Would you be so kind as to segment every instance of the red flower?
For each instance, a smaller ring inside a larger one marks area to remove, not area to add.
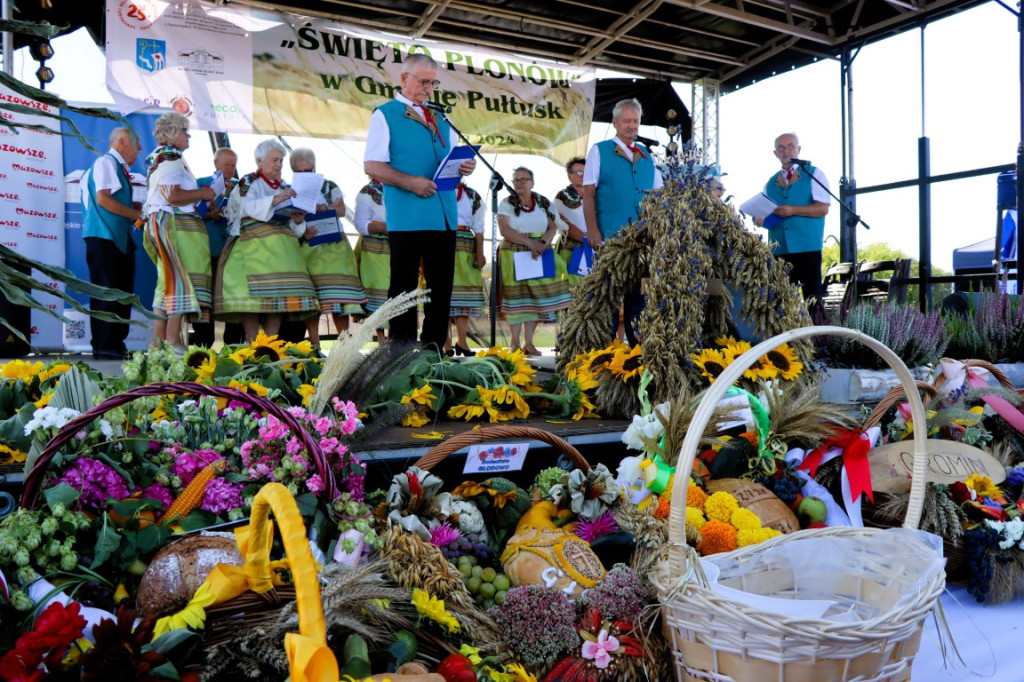
[[[973,500],[972,491],[963,481],[957,481],[949,486],[950,491],[953,501],[960,505]]]
[[[36,619],[33,631],[23,633],[16,642],[14,648],[0,659],[0,678],[11,681],[24,682],[33,682],[40,679],[44,671],[40,666],[43,662],[51,671],[60,669],[60,662],[71,644],[82,636],[87,621],[80,615],[81,605],[76,602],[71,602],[66,606],[58,602],[52,602]]]

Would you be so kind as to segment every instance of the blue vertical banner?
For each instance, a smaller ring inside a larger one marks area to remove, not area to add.
[[[82,279],[89,280],[84,241],[82,236],[83,216],[81,194],[84,189],[79,183],[81,176],[96,161],[97,156],[80,142],[69,130],[67,123],[61,123],[64,134],[63,157],[65,173],[65,236],[64,243],[66,268]],[[146,177],[144,165],[147,154],[156,147],[156,140],[153,134],[154,124],[158,115],[135,113],[125,117],[137,135],[142,148],[138,158],[131,168],[132,174],[133,195],[145,194]],[[151,306],[156,280],[155,267],[143,248],[142,230],[132,230],[132,239],[136,247],[135,252],[136,262],[134,291],[147,307]],[[86,116],[68,111],[62,111],[63,115],[72,120],[78,129],[102,155],[109,147],[109,136],[112,130],[122,124],[114,121]],[[64,325],[63,341],[65,350],[73,352],[87,352],[91,350],[88,317],[68,309],[64,314],[72,323]],[[148,346],[151,336],[150,330],[132,325],[126,344],[130,350],[143,349]],[[75,295],[76,300],[88,306],[88,296]],[[148,323],[148,319],[133,310],[133,318]]]

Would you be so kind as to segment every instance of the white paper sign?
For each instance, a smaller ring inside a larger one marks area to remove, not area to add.
[[[324,181],[324,176],[318,173],[305,172],[293,174],[291,188],[296,192],[296,196],[291,199],[291,205],[308,213],[316,212],[318,204],[323,203],[323,197],[320,191]]]
[[[470,447],[468,453],[463,473],[467,474],[476,473],[498,473],[521,470],[529,447],[528,441],[523,443],[499,444],[478,444]]]

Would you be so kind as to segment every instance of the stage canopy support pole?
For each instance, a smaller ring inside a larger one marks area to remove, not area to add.
[[[705,78],[692,82],[691,116],[692,130],[692,139],[701,149],[703,153],[703,163],[708,164],[718,164],[720,156],[719,139],[719,113],[720,81]]]
[[[857,231],[858,219],[856,213],[856,182],[854,170],[854,130],[852,66],[860,48],[854,51],[847,47],[842,50],[840,59],[841,97],[842,176],[840,180],[839,195],[842,203],[850,209],[840,208],[840,262],[852,263],[857,261]]]

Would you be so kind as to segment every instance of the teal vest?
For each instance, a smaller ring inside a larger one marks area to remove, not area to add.
[[[406,174],[431,178],[451,149],[449,125],[435,114],[441,143],[436,135],[413,114],[410,107],[396,99],[378,108],[384,115],[388,125],[390,134],[389,154],[391,167]],[[430,198],[423,198],[405,189],[384,184],[384,203],[388,219],[388,232],[423,230],[442,231],[448,229],[457,230],[457,211],[455,191],[440,191]]]
[[[96,237],[112,241],[122,253],[128,253],[127,244],[132,223],[129,219],[110,212],[100,206],[97,200],[97,194],[93,173],[90,171],[86,188],[89,198],[89,207],[85,212],[83,228],[83,237]],[[126,206],[132,206],[132,192],[129,180],[122,171],[119,163],[116,158],[108,154],[115,164],[122,185],[117,191],[112,193],[113,198]]]
[[[610,238],[626,225],[637,220],[644,196],[643,191],[653,189],[655,167],[649,150],[641,144],[636,145],[643,151],[644,156],[638,156],[632,163],[625,156],[614,140],[606,140],[596,144],[600,155],[600,170],[595,196],[595,206],[599,230],[603,238]]]
[[[768,237],[771,242],[778,242],[773,252],[778,255],[785,254],[821,251],[823,242],[825,217],[791,216],[783,219],[769,230]],[[765,186],[765,194],[778,204],[797,205],[810,205],[814,203],[812,192],[814,181],[809,176],[815,172],[815,168],[809,165],[799,169],[799,176],[792,184],[785,188],[779,186],[776,181],[780,174],[773,175]]]

